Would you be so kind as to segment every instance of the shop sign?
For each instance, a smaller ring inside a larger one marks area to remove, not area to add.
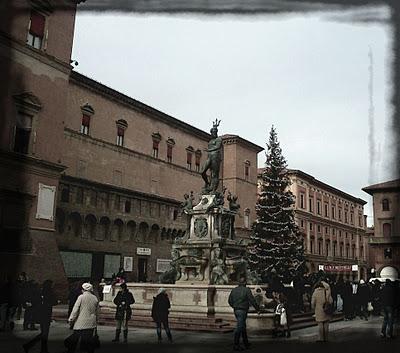
[[[352,271],[352,265],[324,265],[323,268],[324,271],[327,272],[348,272]]]
[[[137,250],[137,255],[143,255],[150,256],[151,254],[151,249],[149,248],[144,248],[138,247]]]

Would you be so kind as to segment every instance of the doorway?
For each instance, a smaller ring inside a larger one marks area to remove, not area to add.
[[[146,258],[138,258],[138,282],[146,282],[147,280],[147,265],[148,259]]]

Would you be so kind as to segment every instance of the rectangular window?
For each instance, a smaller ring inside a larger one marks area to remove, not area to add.
[[[344,214],[344,219],[345,223],[348,223],[348,215],[346,210]]]
[[[329,217],[328,212],[328,204],[326,204],[324,205],[325,217]]]
[[[201,153],[196,152],[195,157],[195,168],[198,173],[200,170],[201,157]]]
[[[313,224],[311,223],[309,223],[309,228],[311,232],[313,229]]]
[[[322,253],[322,246],[321,242],[318,242],[318,255],[321,255]]]
[[[30,26],[27,38],[27,44],[37,49],[41,49],[44,35],[45,25],[45,16],[42,15],[35,11],[31,12],[30,22]]]
[[[83,195],[84,197],[83,189],[80,187],[78,187],[76,191],[76,203],[78,204],[82,204],[83,202]]]
[[[311,240],[310,243],[310,253],[312,254],[314,252],[313,245],[313,240]]]
[[[304,209],[305,208],[304,201],[304,194],[300,194],[300,208]]]
[[[333,257],[336,257],[336,243],[334,243],[333,246]]]
[[[321,212],[321,204],[319,200],[317,200],[317,214],[319,214],[320,216]]]
[[[335,206],[332,206],[331,210],[332,212],[331,211],[332,215],[332,219],[335,219]]]
[[[328,227],[325,227],[325,234],[328,235],[329,233]]]
[[[301,228],[304,228],[304,220],[301,220]]]
[[[329,243],[326,243],[326,247],[325,252],[326,250],[326,256],[329,256]]]
[[[192,168],[192,154],[191,152],[187,152],[187,169],[191,170]]]
[[[124,134],[125,130],[122,127],[118,126],[117,129],[117,142],[116,140],[117,145],[122,147],[123,145],[124,147]]]
[[[247,164],[245,164],[245,174],[244,172],[245,176],[245,180],[248,181],[249,179],[249,170],[250,166]]]
[[[362,223],[362,218],[363,217],[359,216],[359,225],[361,228],[363,224]]]
[[[171,145],[167,145],[167,162],[171,163],[172,161],[172,147]]]
[[[154,158],[158,158],[159,154],[159,141],[154,141],[153,139],[153,154],[152,154]]]
[[[16,125],[15,129],[14,146],[14,151],[19,153],[28,154],[29,152],[30,139],[32,127],[32,116],[20,113],[18,112]]]
[[[313,199],[311,198],[309,198],[309,212],[313,212]]]
[[[353,213],[350,213],[350,223],[353,224]]]
[[[318,224],[317,229],[318,233],[322,232],[321,231],[321,226],[319,225]]]
[[[82,134],[89,135],[90,120],[90,116],[85,114],[83,114],[81,124],[81,129],[80,131]]]
[[[342,219],[342,211],[339,207],[338,212],[338,220],[341,221]]]
[[[114,209],[117,210],[121,209],[120,208],[120,197],[119,195],[115,195],[114,205]]]

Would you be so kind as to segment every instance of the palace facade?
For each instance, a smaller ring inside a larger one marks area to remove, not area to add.
[[[65,288],[67,280],[86,278],[97,280],[108,278],[122,266],[127,269],[128,279],[134,281],[155,281],[168,264],[172,240],[186,233],[187,223],[179,208],[185,194],[194,191],[195,202],[204,183],[199,172],[207,158],[208,133],[123,94],[73,70],[70,63],[77,1],[69,0],[51,2],[40,0],[16,0],[7,4],[7,10],[0,13],[0,71],[7,84],[1,86],[2,134],[0,149],[1,164],[0,193],[1,246],[0,266],[3,277],[23,270],[36,280],[53,279],[59,287]],[[257,155],[263,148],[236,135],[226,133],[223,137],[223,159],[221,169],[221,187],[237,195],[241,208],[235,224],[237,236],[248,238],[250,225],[254,221],[257,186]]]
[[[352,196],[323,182],[300,170],[289,170],[288,175],[291,181],[290,190],[295,197],[294,211],[295,215],[295,221],[303,237],[304,247],[308,270],[312,273],[321,270],[331,274],[342,275],[346,278],[355,279],[366,278],[368,271],[368,238],[366,234],[366,218],[363,207],[367,203],[361,199]],[[259,174],[259,183],[261,183],[261,168]]]

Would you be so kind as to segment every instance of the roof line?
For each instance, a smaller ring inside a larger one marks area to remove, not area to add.
[[[210,138],[210,134],[178,119],[171,116],[144,103],[130,97],[95,80],[75,71],[71,71],[70,80],[76,83],[90,88],[105,95],[110,96],[118,101],[128,105],[132,108],[140,112],[149,114],[160,121],[174,125],[190,133],[195,135],[199,138],[208,141]]]

